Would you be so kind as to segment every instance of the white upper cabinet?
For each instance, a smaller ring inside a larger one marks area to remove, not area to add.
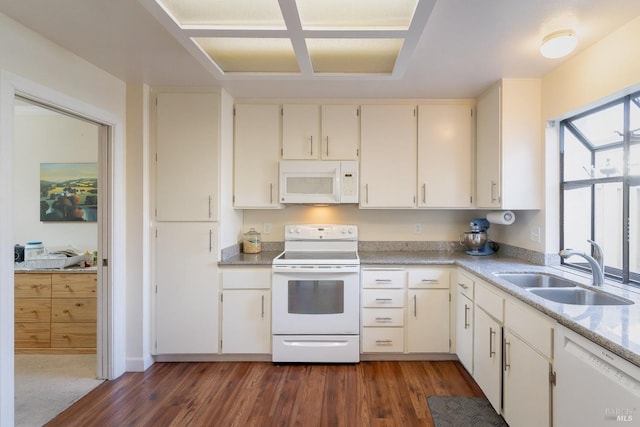
[[[418,105],[418,207],[431,208],[469,208],[472,204],[472,178],[473,110],[471,104],[439,104]]]
[[[278,177],[280,153],[280,106],[276,104],[235,104],[234,171],[234,208],[279,208],[278,198]]]
[[[360,118],[358,105],[322,105],[322,130],[321,155],[323,159],[338,160],[358,160],[359,156],[360,136]]]
[[[316,104],[286,104],[282,106],[282,158],[287,160],[306,159],[315,159],[320,157],[320,107]]]
[[[476,173],[477,208],[528,209],[541,209],[542,171],[541,94],[540,79],[503,79],[479,97],[477,105],[477,128]]]
[[[417,146],[416,107],[412,105],[362,105],[361,110],[361,123],[360,204],[360,208],[415,208],[416,184],[416,156]]]
[[[283,104],[282,109],[282,159],[289,160],[324,159],[329,160],[358,160],[360,135],[360,127],[359,106],[347,104],[343,105],[293,104]]]
[[[219,93],[175,93],[157,93],[156,100],[156,217],[157,221],[218,221],[219,123]]]

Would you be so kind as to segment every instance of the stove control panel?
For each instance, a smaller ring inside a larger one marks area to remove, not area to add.
[[[357,240],[358,232],[358,227],[354,225],[322,224],[302,224],[300,225],[289,225],[285,226],[285,240]]]

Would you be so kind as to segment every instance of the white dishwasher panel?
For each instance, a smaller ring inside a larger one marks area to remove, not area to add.
[[[554,406],[554,425],[561,427],[578,427],[589,426],[593,427],[621,425],[628,426],[640,426],[640,368],[565,327],[558,327],[556,339],[556,361],[555,368],[557,375]]]

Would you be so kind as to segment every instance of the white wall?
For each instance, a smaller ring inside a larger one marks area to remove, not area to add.
[[[360,209],[356,206],[349,205],[321,207],[288,205],[285,209],[271,210],[245,210],[243,232],[253,228],[262,233],[261,237],[264,242],[275,241],[283,241],[285,224],[310,223],[334,223],[355,224],[359,225],[359,240],[364,241],[458,241],[461,233],[469,229],[468,223],[473,218],[480,216],[486,216],[486,212],[471,211],[429,210],[400,210],[392,209],[386,210]],[[270,234],[264,234],[264,224],[269,224],[271,229]],[[421,232],[416,234],[416,224],[420,224]]]
[[[41,222],[40,217],[40,163],[96,163],[98,159],[99,125],[38,107],[20,107],[16,115],[14,129],[14,177],[16,184],[16,190],[14,194],[15,228],[15,242],[23,245],[29,241],[42,241],[45,247],[55,249],[56,247],[71,246],[82,253],[86,251],[93,253],[97,248],[97,222]]]
[[[113,217],[110,225],[113,238],[109,243],[112,250],[110,273],[114,288],[109,290],[113,299],[113,332],[117,338],[108,349],[115,357],[111,372],[118,376],[124,369],[124,334],[125,330],[124,291],[126,285],[124,273],[126,268],[125,261],[133,263],[140,262],[135,254],[126,254],[124,246],[124,213],[127,207],[124,201],[125,185],[123,172],[125,159],[123,129],[125,114],[125,84],[119,80],[22,26],[0,13],[0,219],[0,314],[0,426],[12,426],[14,419],[13,340],[13,264],[9,257],[13,257],[14,234],[13,187],[13,99],[15,91],[25,92],[44,101],[54,101],[72,111],[80,113],[112,126],[114,143],[112,148],[113,172]]]

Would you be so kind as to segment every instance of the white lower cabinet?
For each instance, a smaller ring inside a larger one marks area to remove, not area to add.
[[[155,354],[205,354],[218,353],[218,280],[217,247],[215,240],[217,233],[217,224],[200,222],[159,222],[156,228],[156,257],[155,336]]]
[[[456,315],[455,319],[456,343],[456,353],[459,360],[469,373],[473,374],[474,370],[473,363],[473,332],[474,310],[473,301],[474,283],[474,279],[470,276],[458,270],[456,284]]]
[[[234,268],[223,267],[222,272],[222,285],[223,289],[221,298],[222,310],[222,331],[221,352],[227,354],[271,354],[271,269],[258,267]]]
[[[450,331],[449,324],[450,312],[449,308],[450,302],[450,271],[445,268],[421,268],[408,270],[407,317],[407,338],[406,349],[408,353],[448,353],[450,349]]]
[[[502,325],[483,310],[476,305],[474,315],[474,347],[473,351],[474,359],[474,367],[473,376],[475,380],[482,389],[487,398],[495,410],[499,413],[501,406],[501,373],[502,369],[501,360],[501,339]]]
[[[549,382],[550,362],[534,350],[525,342],[506,329],[504,333],[504,401],[503,416],[510,427],[541,427],[550,425],[551,415],[551,387]]]
[[[494,287],[478,279],[475,284],[474,301],[474,335],[473,362],[474,368],[473,377],[480,386],[495,410],[500,414],[501,408],[502,369],[501,344],[501,336],[504,317],[504,299],[502,295],[493,291]]]
[[[552,394],[551,373],[553,369],[553,339],[555,322],[533,309],[517,301],[510,300],[505,303],[505,323],[503,345],[503,386],[504,390],[503,407],[503,415],[508,424],[512,427],[542,427],[551,425],[552,415]]]
[[[552,402],[553,342],[555,321],[482,280],[458,269],[457,284],[456,353],[463,366],[469,371],[497,412],[501,413],[510,427],[542,427],[551,425],[553,407]]]
[[[404,349],[404,307],[406,274],[402,268],[363,268],[361,275],[362,292],[361,297],[361,353],[402,353]]]

